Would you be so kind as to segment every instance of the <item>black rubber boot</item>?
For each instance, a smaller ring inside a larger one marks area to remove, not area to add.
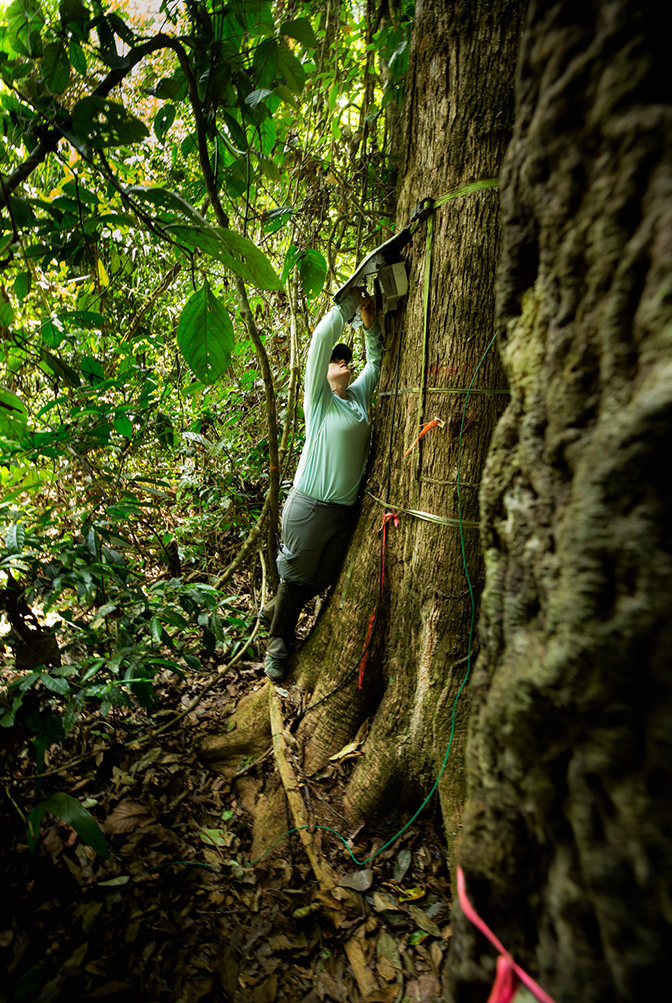
[[[302,609],[310,593],[309,587],[282,580],[274,601],[274,610],[273,621],[270,628],[265,663],[265,673],[273,682],[281,682],[285,677],[287,669],[287,660],[294,644],[294,631]]]
[[[270,629],[273,619],[275,609],[276,597],[273,597],[259,612],[257,618],[261,626],[266,629]]]

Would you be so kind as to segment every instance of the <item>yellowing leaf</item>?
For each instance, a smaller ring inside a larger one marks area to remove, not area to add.
[[[358,753],[359,742],[351,742],[345,746],[338,752],[330,757],[330,761],[339,761]]]

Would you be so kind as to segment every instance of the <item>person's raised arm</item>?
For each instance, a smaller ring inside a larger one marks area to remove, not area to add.
[[[366,359],[366,365],[359,377],[351,385],[351,390],[362,391],[367,406],[380,377],[382,358],[381,331],[376,317],[374,299],[364,299],[360,296],[359,306],[365,331]]]
[[[320,321],[313,332],[310,344],[306,366],[304,386],[304,409],[307,417],[324,395],[331,397],[332,391],[327,379],[328,368],[333,346],[339,339],[346,323],[352,316],[359,304],[360,297],[352,292],[339,304],[334,306]]]

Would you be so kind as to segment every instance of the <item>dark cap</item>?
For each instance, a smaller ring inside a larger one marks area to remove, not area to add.
[[[338,343],[333,347],[331,355],[330,362],[343,360],[348,366],[352,358],[352,351],[349,346],[343,343]]]

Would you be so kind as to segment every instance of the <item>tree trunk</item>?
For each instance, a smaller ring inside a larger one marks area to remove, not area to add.
[[[472,902],[506,947],[559,1003],[653,999],[665,981],[670,939],[672,672],[672,505],[666,471],[672,445],[671,269],[672,225],[669,80],[660,31],[650,6],[615,0],[592,4],[532,4],[523,40],[518,74],[516,125],[502,177],[504,248],[498,296],[500,347],[513,398],[494,438],[482,486],[486,575],[478,667],[474,676],[468,757],[469,791],[460,856]],[[483,1000],[494,973],[494,951],[455,907],[451,957],[454,1000]]]
[[[375,414],[375,431],[360,518],[339,579],[287,682],[309,693],[309,702],[326,701],[305,715],[296,735],[306,774],[317,772],[370,718],[370,731],[346,792],[347,826],[367,822],[364,839],[393,833],[428,794],[442,764],[450,735],[453,703],[466,672],[472,609],[462,561],[456,493],[459,433],[468,386],[494,331],[494,278],[500,247],[498,190],[488,188],[449,202],[435,213],[427,336],[424,332],[423,282],[428,262],[425,246],[426,224],[421,224],[407,257],[410,291],[401,334],[389,332]],[[463,1],[450,6],[418,3],[411,50],[405,115],[406,159],[398,205],[398,230],[409,222],[415,203],[426,196],[438,197],[470,182],[497,177],[510,132],[513,109],[513,79],[523,8],[517,0],[488,4]],[[509,398],[496,351],[484,359],[469,398],[461,449],[461,492],[466,558],[477,595],[483,576],[478,537],[478,483],[493,429]],[[439,791],[450,846],[454,843],[465,793],[463,749],[468,706],[465,690],[458,703],[455,736]],[[361,690],[357,686],[357,667],[379,591],[382,517],[386,511],[399,511],[399,527],[388,524],[383,595]],[[207,741],[202,751],[211,759],[224,759],[232,749],[233,735]],[[445,424],[431,429],[405,457],[404,452],[419,434],[419,422],[437,418]],[[281,831],[277,802],[268,804],[267,822]],[[435,524],[401,511],[414,509],[449,521]],[[398,395],[394,373],[399,352]],[[259,818],[266,842],[270,833]],[[350,674],[347,683],[328,696]]]

